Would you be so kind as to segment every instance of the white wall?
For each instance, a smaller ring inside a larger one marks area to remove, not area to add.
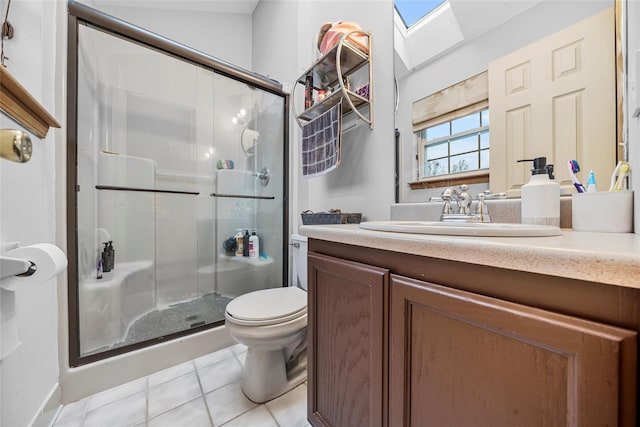
[[[15,303],[19,334],[22,344],[0,362],[1,399],[0,404],[0,424],[4,426],[23,426],[38,419],[44,410],[50,410],[49,403],[55,407],[59,399],[58,374],[58,346],[57,325],[58,319],[57,280],[53,279],[42,286],[21,288],[15,292]],[[24,245],[46,242],[56,243],[55,185],[56,181],[55,160],[57,145],[65,143],[61,132],[50,131],[44,140],[31,135],[33,150],[32,160],[20,165],[0,158],[0,244],[17,241]],[[5,53],[10,59],[7,63],[9,72],[50,112],[59,118],[59,111],[55,108],[56,62],[59,53],[56,44],[56,25],[62,11],[56,2],[13,0],[8,18],[16,30],[13,40],[5,40]],[[0,128],[22,128],[2,113],[0,117]],[[8,1],[0,1],[3,20]],[[54,415],[48,411],[47,417]]]
[[[299,211],[293,213],[297,218],[301,210],[325,211],[332,208],[338,208],[345,212],[363,212],[363,220],[383,220],[389,218],[389,207],[394,201],[394,131],[393,108],[394,91],[392,70],[393,56],[393,3],[389,0],[374,1],[343,1],[339,2],[311,1],[300,2],[297,40],[293,41],[293,49],[298,49],[299,58],[296,77],[304,72],[311,64],[315,54],[315,40],[322,23],[339,21],[356,21],[364,30],[372,33],[372,51],[373,77],[372,90],[374,102],[374,129],[370,130],[365,124],[343,135],[341,165],[325,176],[307,179],[301,178],[300,167],[292,179],[303,179],[299,189]],[[296,158],[300,157],[300,134],[297,128],[291,138]]]
[[[401,144],[402,156],[400,184],[401,191],[400,202],[423,202],[433,195],[439,195],[442,189],[424,190],[411,190],[407,183],[416,180],[417,161],[415,160],[416,145],[411,126],[411,111],[413,102],[440,90],[487,70],[489,62],[563,28],[595,14],[613,5],[613,0],[543,0],[514,18],[483,34],[450,50],[399,81],[400,93],[400,105],[396,118],[396,125],[401,133]],[[488,186],[475,186],[472,190],[473,194]]]
[[[393,5],[390,0],[329,2],[323,1],[282,1],[261,1],[254,13],[254,71],[293,85],[298,77],[311,65],[316,53],[316,35],[322,24],[339,20],[357,22],[364,30],[372,33],[374,113],[374,129],[370,130],[365,124],[343,136],[342,163],[337,169],[322,177],[302,179],[300,160],[301,131],[291,115],[290,151],[292,204],[291,211],[293,230],[300,224],[300,212],[304,210],[323,211],[336,207],[345,212],[362,212],[364,217],[369,220],[389,219],[389,206],[394,202],[394,167],[393,79],[391,66],[393,59]],[[298,86],[295,101],[300,111],[302,89]]]
[[[150,6],[143,8],[126,6],[127,1],[123,0],[119,6],[116,1],[98,8],[99,10],[150,31],[245,69],[251,69],[251,53],[252,31],[251,16],[246,14],[233,14],[163,9],[153,8],[153,2],[149,2]],[[93,7],[91,0],[81,1]]]

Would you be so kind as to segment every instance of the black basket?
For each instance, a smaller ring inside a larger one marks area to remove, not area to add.
[[[340,213],[336,212],[306,213],[301,213],[303,225],[311,225],[334,224],[355,224],[360,223],[362,214],[360,213]]]

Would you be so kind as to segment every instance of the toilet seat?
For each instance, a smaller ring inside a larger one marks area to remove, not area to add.
[[[226,307],[225,316],[227,320],[242,326],[267,326],[287,322],[307,314],[307,293],[296,287],[282,287],[251,292],[240,296],[231,301]]]

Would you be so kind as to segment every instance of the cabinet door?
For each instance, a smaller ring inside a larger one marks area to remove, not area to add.
[[[308,417],[313,426],[353,427],[384,426],[383,420],[386,413],[383,402],[387,395],[383,392],[385,384],[386,349],[385,330],[384,297],[390,279],[387,270],[316,254],[311,252],[308,257],[309,280],[308,299]]]
[[[427,283],[392,275],[390,302],[390,385],[389,424],[395,427],[406,426],[604,426],[635,425],[636,392],[635,388],[637,342],[635,332]]]

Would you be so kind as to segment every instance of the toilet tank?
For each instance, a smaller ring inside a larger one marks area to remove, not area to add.
[[[292,271],[292,286],[298,285],[302,289],[306,291],[307,289],[307,237],[292,233],[290,245],[292,252],[292,261],[293,266]]]

